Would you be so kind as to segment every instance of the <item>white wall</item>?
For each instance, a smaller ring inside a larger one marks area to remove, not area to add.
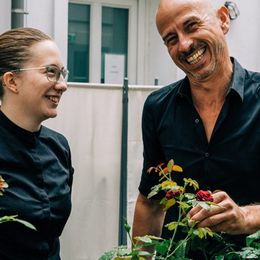
[[[145,35],[144,40],[140,45],[143,49],[143,53],[140,52],[144,59],[144,74],[143,81],[139,81],[138,84],[146,84],[150,85],[154,84],[155,78],[158,78],[160,85],[164,85],[172,82],[176,80],[177,67],[173,63],[163,42],[157,30],[155,22],[155,16],[159,0],[154,0],[152,1],[148,0],[144,0],[145,6],[140,12],[139,17],[140,20],[144,19],[144,28],[138,28],[140,35]]]
[[[237,19],[232,21],[230,30],[227,36],[230,50],[230,54],[238,59],[241,65],[251,70],[260,71],[260,47],[260,26],[259,28],[260,21],[260,17],[259,13],[260,9],[260,0],[252,0],[248,1],[240,0],[236,0],[237,5],[240,11],[240,15]]]
[[[75,171],[73,184],[72,213],[61,237],[61,250],[62,260],[97,260],[103,252],[116,246],[118,242],[120,173],[121,143],[122,111],[122,87],[115,87],[73,84],[63,96],[59,109],[58,118],[47,120],[44,124],[63,133],[67,138],[71,146],[72,160]],[[128,137],[128,197],[127,203],[128,209],[128,222],[132,224],[133,212],[142,166],[141,114],[144,101],[149,93],[156,88],[136,88],[132,86],[129,90]]]
[[[25,26],[30,27],[34,27],[39,29],[53,37],[60,49],[62,53],[63,62],[66,66],[67,62],[67,39],[68,31],[67,33],[68,25],[68,0],[25,0],[25,9],[29,14],[25,16]]]
[[[10,29],[11,25],[11,0],[0,0],[0,33],[1,33],[9,29]]]

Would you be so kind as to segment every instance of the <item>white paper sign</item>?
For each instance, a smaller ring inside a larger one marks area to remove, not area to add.
[[[124,67],[125,57],[124,55],[114,54],[105,54],[105,75],[104,82],[110,84],[123,84],[124,80]]]

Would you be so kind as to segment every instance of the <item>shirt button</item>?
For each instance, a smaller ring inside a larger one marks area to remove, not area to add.
[[[207,159],[209,157],[209,153],[207,152],[204,154]]]
[[[195,123],[198,124],[200,120],[197,118],[196,120],[195,118]]]

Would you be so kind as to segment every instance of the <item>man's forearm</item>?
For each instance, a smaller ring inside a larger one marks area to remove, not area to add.
[[[133,225],[133,237],[138,236],[149,235],[160,236],[164,219],[165,214],[162,209],[162,207],[159,203],[159,201],[149,200],[141,194],[139,194],[136,204]]]
[[[132,232],[133,239],[138,236],[151,235],[160,237],[161,233],[165,215],[160,204],[159,205],[159,201],[149,200],[144,196],[141,194],[139,194],[136,204],[135,209],[133,225],[133,234]],[[153,247],[146,247],[142,249],[144,250],[151,253],[155,252]],[[151,257],[146,257],[147,260],[151,259]]]

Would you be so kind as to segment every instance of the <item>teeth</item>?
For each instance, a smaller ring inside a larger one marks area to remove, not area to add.
[[[196,53],[191,56],[187,58],[188,63],[190,64],[194,64],[198,62],[202,57],[204,52],[205,52],[205,48],[203,49],[201,49],[196,52]]]
[[[58,97],[53,96],[49,96],[48,99],[55,103],[58,103],[59,99]]]

